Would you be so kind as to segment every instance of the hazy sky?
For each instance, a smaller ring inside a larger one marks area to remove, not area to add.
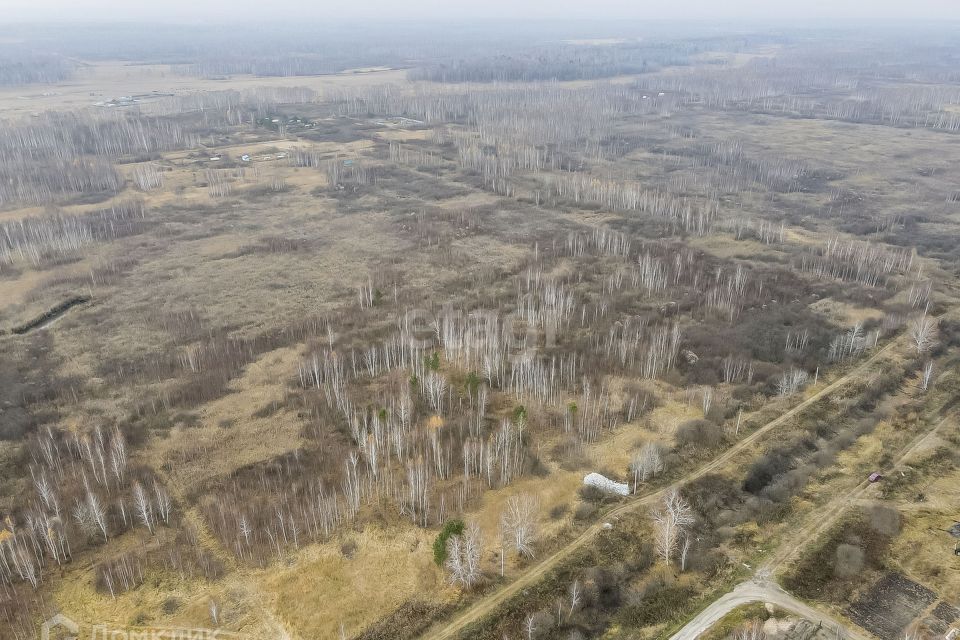
[[[554,19],[575,18],[685,20],[691,19],[710,20],[725,19],[758,21],[811,19],[816,20],[960,20],[960,0],[337,0],[1,0],[0,26],[6,21],[67,20],[124,21],[149,19],[173,22],[206,22],[215,18],[232,21],[272,19],[283,21],[310,19],[344,20],[375,19],[438,20],[492,18]]]

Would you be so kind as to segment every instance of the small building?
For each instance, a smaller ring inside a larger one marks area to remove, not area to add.
[[[874,483],[875,483],[879,481],[884,477],[878,472],[874,472],[870,474],[868,478],[869,482]]]
[[[956,522],[954,525],[947,530],[950,535],[956,538],[960,538],[960,522]]]

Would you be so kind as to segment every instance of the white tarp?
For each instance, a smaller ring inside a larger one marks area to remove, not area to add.
[[[629,487],[627,484],[619,483],[597,473],[590,473],[584,477],[584,484],[590,486],[596,487],[605,492],[625,496],[629,494]]]

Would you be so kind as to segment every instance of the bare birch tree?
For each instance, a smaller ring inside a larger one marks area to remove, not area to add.
[[[527,640],[532,640],[535,633],[537,629],[537,623],[535,614],[528,614],[525,619],[524,628],[527,636]]]
[[[928,361],[925,365],[922,371],[921,378],[921,387],[924,391],[928,390],[934,371],[934,365],[933,361]]]
[[[644,482],[662,472],[664,468],[660,445],[653,442],[647,442],[635,455],[631,463],[630,467],[633,474],[633,492],[636,493],[639,483]]]
[[[480,564],[483,552],[482,532],[475,522],[470,524],[462,534],[450,536],[447,543],[447,557],[445,565],[450,573],[449,579],[452,583],[460,585],[465,588],[469,588],[476,584],[482,575]]]
[[[687,527],[694,522],[693,512],[689,504],[680,494],[678,489],[673,488],[663,497],[661,505],[652,515],[656,531],[656,551],[669,564]]]
[[[800,391],[810,378],[806,371],[792,367],[781,375],[777,382],[778,395],[783,396],[788,396]]]
[[[763,630],[761,621],[755,620],[740,627],[732,634],[732,640],[765,640],[766,636],[765,632]]]
[[[936,324],[935,320],[925,314],[916,318],[912,323],[910,329],[910,335],[912,343],[918,354],[922,354],[930,350],[935,345]]]
[[[166,525],[170,525],[170,516],[172,508],[172,502],[170,497],[166,490],[158,483],[154,482],[153,488],[156,499],[157,510],[160,518]]]
[[[501,528],[505,537],[518,554],[533,558],[534,556],[533,544],[537,534],[536,523],[540,505],[537,498],[529,494],[513,495],[507,501],[504,512],[501,516]]]
[[[153,523],[152,504],[146,492],[141,484],[138,481],[134,486],[133,491],[134,501],[134,505],[137,517],[152,535],[153,531]]]
[[[106,513],[102,506],[98,497],[89,487],[87,487],[86,504],[88,513],[92,521],[101,532],[105,541],[108,539],[108,531],[106,519]]]
[[[568,618],[573,615],[577,608],[580,604],[582,599],[582,588],[576,579],[572,584],[569,591],[570,602]]]
[[[692,546],[692,538],[688,531],[683,533],[683,541],[680,547],[680,568],[681,572],[686,570],[688,556]]]

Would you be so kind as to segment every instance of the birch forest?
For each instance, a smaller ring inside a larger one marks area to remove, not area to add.
[[[250,46],[228,55],[226,35],[203,27],[51,30],[11,26],[0,55],[0,638],[28,640],[56,613],[88,629],[220,629],[225,637],[313,639],[438,638],[661,638],[706,604],[705,594],[735,579],[838,479],[883,470],[914,423],[958,394],[960,223],[960,42],[955,31],[683,30],[612,24],[598,41],[569,25],[522,33],[460,29],[442,36],[424,25],[359,29],[284,27],[272,35],[244,26]],[[513,584],[525,586],[453,635],[436,635]]]

